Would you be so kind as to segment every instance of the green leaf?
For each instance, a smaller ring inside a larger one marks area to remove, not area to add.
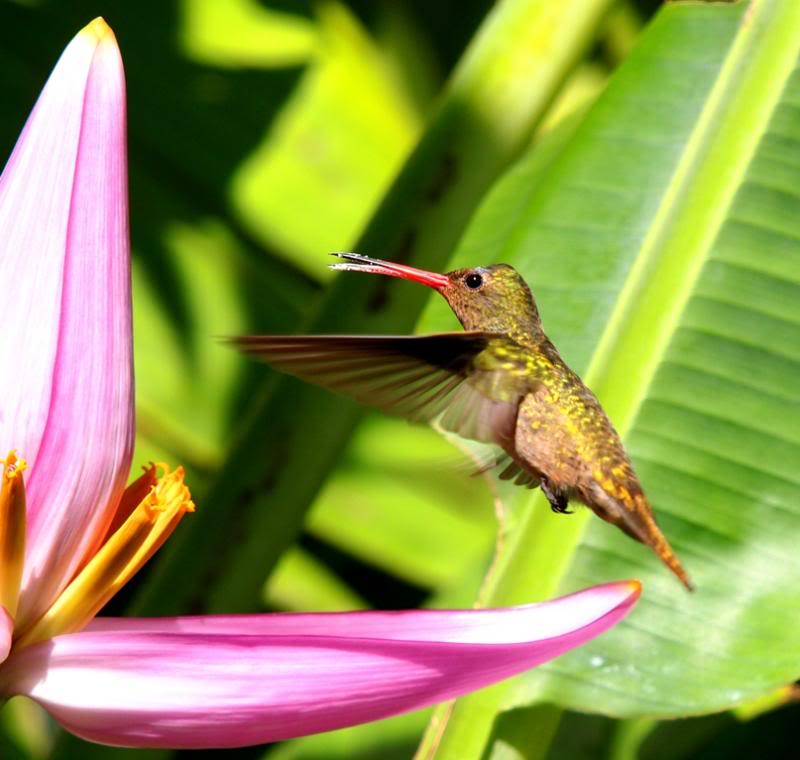
[[[298,547],[294,547],[283,554],[264,588],[264,601],[269,606],[287,611],[338,611],[363,609],[368,606],[348,585],[312,555]]]
[[[211,336],[238,333],[249,328],[250,323],[239,294],[242,276],[258,277],[222,225],[209,223],[202,227],[176,225],[164,236],[174,262],[176,277],[184,287],[186,315],[191,326],[190,339],[177,328],[159,303],[155,289],[136,259],[133,271],[135,338],[135,351],[137,367],[137,422],[140,431],[175,454],[182,454],[181,460],[210,468],[219,461],[227,434],[228,408],[233,402],[241,367],[236,355]]]
[[[255,0],[228,0],[223,4],[210,0],[184,0],[182,12],[181,42],[188,55],[195,60],[221,67],[245,67],[262,66],[266,67],[304,63],[312,56],[317,39],[316,29],[310,21],[299,16],[266,7]]]
[[[403,89],[398,86],[382,52],[343,4],[328,1],[318,6],[318,44],[314,56],[293,94],[256,150],[241,164],[232,180],[230,192],[237,214],[251,231],[315,277],[328,279],[331,274],[320,262],[325,253],[350,248],[416,140],[422,121]]]
[[[794,1],[774,0],[756,4],[671,4],[665,7],[561,153],[534,188],[527,181],[533,156],[501,183],[473,226],[457,261],[504,260],[518,267],[533,286],[550,337],[598,395],[624,438],[662,525],[699,586],[696,594],[686,594],[649,551],[586,512],[567,518],[551,514],[539,497],[529,506],[494,590],[492,603],[528,600],[611,579],[636,576],[644,582],[644,596],[631,615],[608,634],[494,692],[495,705],[515,706],[545,699],[576,709],[616,716],[678,716],[725,709],[795,679],[800,671],[800,571],[796,550],[800,532],[800,384],[800,256],[797,241],[800,237],[800,7]],[[455,710],[451,731],[462,740],[474,732],[478,697],[465,699]],[[473,756],[447,734],[437,757]],[[507,209],[513,221],[496,229]]]
[[[370,416],[359,428],[343,458],[342,464],[327,482],[309,514],[306,529],[312,534],[398,577],[420,586],[435,589],[457,583],[474,563],[486,559],[494,545],[496,522],[489,491],[483,478],[467,477],[474,466],[432,429],[389,418]]]
[[[5,702],[0,710],[0,756],[14,760],[41,760],[48,756],[54,742],[54,726],[45,712],[39,705],[27,698],[17,697]]]
[[[373,760],[377,758],[384,760],[407,760],[412,755],[416,740],[431,712],[426,709],[404,714],[383,720],[317,735],[300,738],[271,749],[263,756],[264,760]]]
[[[640,575],[648,591],[634,614],[607,637],[530,679],[571,707],[596,708],[602,691],[602,711],[615,715],[679,715],[724,709],[796,678],[800,672],[800,568],[794,559],[799,531],[800,396],[797,382],[800,336],[800,261],[795,240],[800,231],[800,125],[796,103],[800,102],[800,6],[786,1],[727,8],[674,6],[662,15],[662,29],[698,26],[698,13],[737,16],[736,32],[641,243],[587,373],[609,412],[624,433],[663,525],[691,569],[699,589],[692,597],[684,596],[655,563],[597,524],[587,533],[561,588],[572,588],[604,573]],[[693,51],[676,38],[650,41],[652,54],[678,58]],[[669,76],[649,82],[655,92],[671,92]]]

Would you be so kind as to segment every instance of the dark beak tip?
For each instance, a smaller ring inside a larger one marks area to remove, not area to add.
[[[331,256],[357,262],[375,263],[377,260],[371,258],[367,256],[353,252],[343,251],[339,251],[335,252],[329,252]]]

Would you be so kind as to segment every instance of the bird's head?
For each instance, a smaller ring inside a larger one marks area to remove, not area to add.
[[[514,268],[505,264],[497,264],[485,267],[464,268],[441,274],[351,253],[336,253],[344,262],[331,265],[331,269],[372,273],[402,278],[423,284],[436,290],[444,297],[466,330],[494,332],[516,335],[535,333],[541,329],[538,311],[528,285]]]

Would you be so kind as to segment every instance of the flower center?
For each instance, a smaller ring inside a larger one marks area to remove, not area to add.
[[[184,470],[181,466],[171,473],[165,465],[157,465],[164,471],[160,477],[156,477],[156,465],[151,465],[142,477],[128,488],[117,515],[125,520],[114,519],[106,538],[97,551],[80,570],[48,610],[26,630],[21,632],[14,647],[26,646],[58,635],[77,631],[83,628],[110,599],[158,549],[173,531],[185,513],[194,511],[194,505],[183,481]],[[131,494],[136,498],[135,507],[130,502]]]

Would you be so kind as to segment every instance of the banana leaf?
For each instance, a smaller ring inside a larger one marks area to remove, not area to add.
[[[649,551],[585,511],[571,516],[551,515],[542,498],[514,494],[519,525],[492,603],[528,600],[612,579],[637,576],[645,584],[642,600],[628,619],[596,641],[514,681],[497,699],[504,709],[541,701],[616,717],[673,717],[719,711],[753,698],[800,676],[800,252],[800,5],[789,0],[759,3],[710,4],[674,3],[664,7],[559,155],[540,173],[534,149],[495,189],[473,223],[453,265],[504,261],[517,267],[534,288],[547,331],[569,363],[585,377],[623,435],[660,522],[697,584],[694,595],[683,590]],[[468,736],[479,698],[454,713],[451,730]],[[445,735],[436,757],[473,756]],[[441,306],[434,306],[422,321],[427,330],[444,324]]]

